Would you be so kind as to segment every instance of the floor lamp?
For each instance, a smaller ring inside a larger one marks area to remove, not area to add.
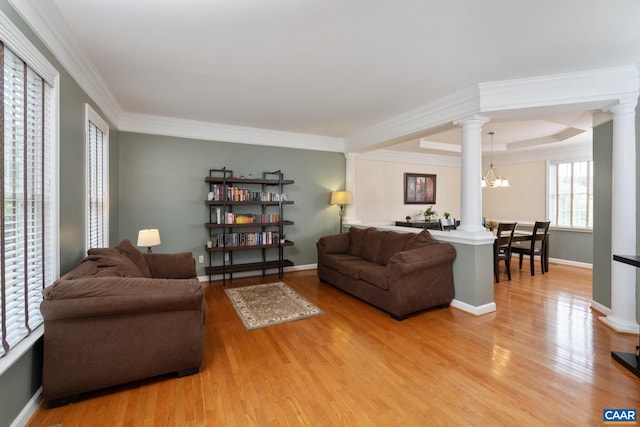
[[[340,209],[339,211],[340,221],[340,233],[342,233],[344,213],[344,209],[345,205],[348,205],[352,203],[352,195],[351,191],[333,191],[331,194],[331,199],[330,204],[335,205],[339,205]]]

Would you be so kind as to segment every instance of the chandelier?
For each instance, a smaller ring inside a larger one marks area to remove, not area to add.
[[[495,132],[488,132],[491,136],[491,151],[490,166],[482,178],[482,187],[496,188],[499,187],[509,187],[509,183],[507,178],[503,176],[500,176],[498,172],[493,163],[493,137]]]

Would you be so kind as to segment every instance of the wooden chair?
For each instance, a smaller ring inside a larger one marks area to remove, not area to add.
[[[530,259],[530,266],[531,276],[535,276],[534,267],[534,256],[540,256],[541,262],[541,268],[542,274],[548,271],[547,251],[548,233],[550,221],[536,221],[533,228],[531,240],[513,243],[512,252],[519,254],[519,268],[522,269],[522,264],[524,255],[528,255]]]
[[[511,280],[510,266],[511,260],[512,243],[513,237],[517,225],[516,221],[511,223],[499,223],[496,236],[494,243],[494,274],[496,283],[499,283],[499,262],[504,259],[508,278],[508,280]]]
[[[440,224],[440,228],[442,231],[449,230],[455,230],[457,227],[457,223],[455,219],[453,218],[449,218],[445,219],[441,218],[439,220]]]

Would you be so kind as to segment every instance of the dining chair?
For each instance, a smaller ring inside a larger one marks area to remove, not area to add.
[[[542,274],[548,271],[547,251],[548,249],[548,232],[550,224],[550,221],[536,221],[532,232],[531,239],[529,240],[514,243],[512,247],[512,252],[519,254],[519,268],[522,269],[523,256],[528,255],[530,259],[530,266],[531,276],[535,276],[534,261],[534,256],[540,256],[541,262],[541,270]]]
[[[439,220],[440,224],[440,228],[442,231],[449,230],[455,230],[457,227],[457,223],[455,219],[453,218],[445,218],[447,219],[440,218]]]
[[[513,237],[517,224],[515,221],[510,223],[499,223],[498,225],[496,237],[494,243],[494,274],[496,283],[499,283],[499,261],[504,260],[508,278],[508,280],[511,280],[511,274],[510,270],[512,245]]]

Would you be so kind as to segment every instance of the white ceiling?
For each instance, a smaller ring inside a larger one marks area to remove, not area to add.
[[[388,119],[478,83],[635,64],[640,62],[640,0],[540,0],[533,2],[510,0],[303,0],[12,0],[12,4],[29,3],[46,11],[53,31],[69,34],[88,61],[95,66],[110,98],[124,112],[341,138],[346,137]],[[495,145],[510,143],[525,146],[575,140],[566,136],[591,128],[591,114],[575,113],[492,121],[484,131],[496,130]],[[428,142],[459,143],[459,129],[438,129],[423,138]],[[418,139],[398,145],[393,149],[456,154],[446,150],[420,149]]]

